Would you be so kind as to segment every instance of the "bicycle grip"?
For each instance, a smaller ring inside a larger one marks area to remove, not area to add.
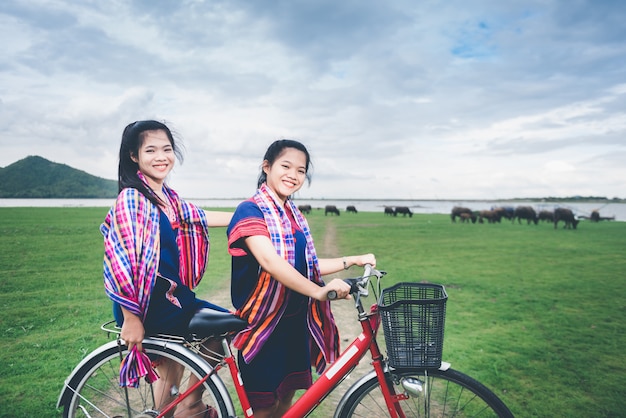
[[[363,277],[367,277],[371,275],[373,270],[373,266],[370,264],[366,264],[362,267],[364,268],[364,272]]]
[[[368,277],[372,274],[373,268],[374,267],[370,264],[366,264],[363,266],[364,270],[364,275],[361,277]],[[330,300],[336,300],[338,296],[336,291],[332,290],[327,293],[327,299]],[[354,287],[355,279],[344,279],[345,282]]]

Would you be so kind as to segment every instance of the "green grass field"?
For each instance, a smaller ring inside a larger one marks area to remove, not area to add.
[[[339,217],[326,217],[318,209],[308,216],[319,251],[328,227],[335,231],[338,255],[374,252],[389,285],[401,281],[427,281],[444,284],[449,295],[443,358],[454,367],[478,379],[500,395],[517,417],[623,417],[626,410],[626,277],[626,222],[581,223],[578,230],[554,230],[551,224],[452,224],[447,215],[415,215],[411,218],[389,218],[380,213],[343,214]],[[82,357],[108,339],[98,326],[110,318],[110,303],[104,294],[101,275],[102,241],[98,228],[106,212],[106,208],[0,208],[0,417],[53,417],[61,415],[54,407],[64,380]],[[216,229],[212,236],[212,249],[208,272],[197,293],[209,300],[211,292],[228,289],[230,261],[225,248],[225,229]]]

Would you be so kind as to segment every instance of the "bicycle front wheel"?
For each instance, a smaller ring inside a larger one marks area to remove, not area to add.
[[[406,370],[392,370],[386,373],[388,384],[401,399],[398,404],[406,417],[514,417],[506,406],[493,392],[476,380],[462,373],[452,369],[444,370],[404,369]],[[339,418],[360,417],[374,418],[390,416],[375,373],[371,372],[350,388],[338,406],[335,416]]]
[[[67,384],[61,404],[64,406],[64,418],[88,417],[145,418],[156,417],[159,411],[154,399],[165,398],[165,395],[156,393],[157,384],[148,384],[145,379],[141,380],[138,388],[124,388],[119,386],[119,374],[121,361],[120,350],[116,344],[110,344],[106,348],[86,359],[80,367],[75,371]],[[178,393],[184,393],[192,376],[200,379],[207,375],[211,370],[209,365],[192,357],[187,349],[177,344],[145,340],[142,345],[145,351],[151,358],[160,357],[179,365],[178,371],[182,370],[182,376],[178,389]],[[216,409],[220,417],[228,417],[232,406],[230,398],[226,401],[223,393],[212,379],[208,379],[203,385],[201,403]],[[189,416],[179,405],[174,416]],[[126,346],[122,346],[122,357],[128,353]]]

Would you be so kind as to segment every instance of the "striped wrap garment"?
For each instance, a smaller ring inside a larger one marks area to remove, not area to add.
[[[159,224],[160,210],[135,188],[127,188],[122,190],[100,227],[104,240],[104,281],[105,291],[109,298],[143,320],[147,314],[150,296],[156,280],[160,257],[160,235]],[[191,289],[197,287],[206,269],[209,252],[209,241],[208,224],[203,210],[182,200],[171,188],[164,187],[165,195],[176,212],[177,221],[172,225],[178,227],[176,238],[179,250],[179,268],[181,281]],[[153,375],[145,366],[147,357],[142,353],[131,353],[125,360],[120,371],[120,386],[129,386],[136,387],[139,377]],[[139,176],[147,186],[145,178],[138,172]]]
[[[245,361],[250,362],[260,350],[282,316],[286,308],[285,297],[287,288],[260,268],[257,285],[244,304],[235,313],[248,321],[249,325],[233,339],[233,345],[240,350]],[[312,337],[311,351],[313,364],[320,375],[329,363],[333,362],[339,355],[339,333],[332,315],[329,301],[320,301],[310,298],[307,319],[307,325]],[[265,183],[254,194],[253,199],[262,211],[272,243],[278,254],[287,260],[291,265],[295,265],[295,243],[290,219],[283,209],[275,202],[279,201]],[[308,268],[308,279],[323,287],[317,256],[307,221],[292,201],[288,199],[286,204],[306,238],[306,256]]]

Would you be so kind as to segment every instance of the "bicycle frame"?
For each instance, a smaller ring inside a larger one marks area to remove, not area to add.
[[[372,365],[380,384],[390,417],[395,418],[405,418],[404,414],[398,403],[399,400],[405,399],[407,395],[396,395],[385,378],[385,367],[382,354],[375,338],[380,327],[380,317],[377,303],[371,306],[369,313],[365,312],[359,295],[355,295],[356,300],[355,305],[358,312],[358,319],[363,330],[343,352],[339,357],[285,413],[282,418],[301,418],[306,416],[314,410],[350,373],[359,363],[366,353],[370,351],[372,358]],[[164,416],[173,409],[187,396],[225,366],[230,372],[243,412],[247,418],[253,418],[254,414],[249,402],[240,373],[230,346],[228,339],[224,337],[222,344],[225,354],[223,360],[213,369],[212,373],[206,376],[195,385],[189,388],[175,400],[164,408],[157,418]]]
[[[362,332],[342,353],[339,357],[290,408],[282,417],[287,418],[298,418],[305,417],[317,407],[349,374],[356,367],[367,352],[371,352],[372,358],[372,364],[380,382],[384,397],[391,417],[405,417],[396,402],[401,399],[392,390],[385,381],[383,357],[377,342],[376,337],[380,322],[377,305],[373,305],[369,313],[360,315],[360,321],[362,328]],[[172,410],[187,396],[199,387],[208,379],[224,367],[227,367],[230,372],[243,412],[247,418],[253,418],[254,415],[244,388],[235,359],[227,339],[223,339],[223,347],[226,354],[221,363],[216,366],[211,374],[207,375],[195,385],[189,388],[161,411],[158,417],[162,417]]]
[[[376,341],[376,336],[380,323],[380,318],[376,304],[371,309],[369,314],[362,314],[359,319],[362,327],[362,332],[343,352],[340,356],[291,407],[282,417],[287,418],[300,418],[306,416],[320,404],[325,398],[358,364],[368,351],[371,352],[373,366],[384,390],[383,394],[391,416],[396,417],[400,416],[395,411],[394,396],[387,384],[384,375],[383,357]]]

